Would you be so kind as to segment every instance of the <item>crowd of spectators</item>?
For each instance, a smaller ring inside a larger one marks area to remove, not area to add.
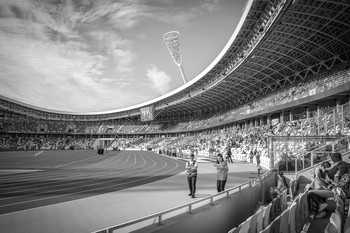
[[[87,150],[92,149],[92,145],[95,139],[70,138],[54,137],[34,137],[14,136],[16,135],[10,136],[0,136],[0,150]]]
[[[0,118],[0,131],[8,133],[27,132],[47,133],[36,137],[15,137],[10,134],[0,137],[0,150],[6,150],[17,149],[21,150],[40,149],[90,149],[94,139],[74,139],[74,133],[92,134],[117,133],[165,132],[193,130],[212,126],[245,114],[281,104],[329,89],[350,81],[349,70],[340,72],[329,74],[320,79],[304,82],[290,88],[285,89],[264,98],[225,113],[218,113],[211,117],[203,119],[191,119],[187,121],[166,123],[127,123],[119,124],[83,121],[62,121],[44,120],[36,121],[30,117],[19,114],[12,114],[9,119]],[[348,103],[342,112],[332,107],[319,108],[318,113],[311,111],[308,118],[306,112],[298,114],[291,119],[286,118],[286,122],[281,122],[266,124],[266,122],[253,125],[235,125],[213,133],[188,136],[156,138],[140,138],[116,139],[110,147],[124,148],[153,149],[165,154],[182,155],[184,151],[197,153],[204,152],[210,156],[214,156],[219,153],[226,154],[227,150],[231,150],[232,154],[243,154],[250,162],[254,156],[268,157],[268,138],[272,136],[283,136],[287,137],[296,136],[325,135],[348,135],[350,131],[349,107]],[[318,146],[323,145],[321,141],[306,141],[302,143],[292,140],[282,141],[274,143],[274,149],[280,151],[296,151],[310,150]],[[50,133],[71,133],[72,137],[53,137],[45,136]],[[281,158],[286,154],[281,152]]]
[[[269,143],[268,138],[272,136],[283,136],[285,141],[276,141],[274,145],[274,150],[280,151],[278,158],[284,160],[288,159],[285,155],[292,150],[296,152],[288,155],[296,157],[300,151],[308,151],[316,147],[324,145],[327,141],[306,141],[302,143],[299,141],[289,140],[288,137],[295,136],[299,136],[316,135],[315,127],[310,127],[310,124],[316,124],[310,119],[300,119],[269,125],[266,124],[254,126],[233,126],[224,130],[217,131],[213,133],[193,135],[189,136],[182,135],[178,137],[167,137],[145,138],[136,137],[132,138],[117,138],[110,146],[110,148],[129,149],[138,149],[145,150],[150,149],[173,156],[182,156],[189,153],[205,153],[211,156],[215,156],[219,153],[225,155],[229,149],[233,155],[241,154],[249,161],[253,161],[257,156],[266,158],[269,156],[268,151]],[[50,136],[26,137],[4,136],[0,138],[0,150],[11,150],[15,149],[20,150],[59,149],[90,149],[94,139],[76,139],[73,137],[48,137]],[[330,111],[324,111],[324,113],[320,118],[322,122],[334,123],[333,118],[327,115],[334,112],[331,108]],[[323,127],[329,131],[324,131],[325,135],[334,135],[339,127],[339,123],[336,127]],[[102,126],[95,128],[95,132],[102,132],[108,129],[112,129],[121,128],[119,127]],[[350,124],[349,118],[341,134],[349,134],[349,128]],[[67,128],[76,130],[77,125],[68,124],[62,128]],[[345,116],[350,114],[348,108]],[[157,128],[161,125],[153,125]],[[47,123],[47,128],[51,125]]]
[[[337,125],[334,126],[334,116],[329,115],[334,113],[333,108],[325,108],[318,120],[329,126],[323,128],[321,134],[317,134],[317,129],[314,118],[308,119],[301,117],[295,120],[283,123],[278,123],[274,125],[264,125],[240,127],[234,126],[228,129],[213,133],[200,135],[161,138],[145,139],[141,141],[134,141],[128,144],[130,149],[134,147],[143,148],[151,148],[165,154],[172,154],[172,150],[176,149],[176,154],[184,154],[183,151],[192,152],[198,152],[205,153],[210,156],[214,156],[219,153],[223,154],[227,153],[228,147],[233,154],[243,154],[249,162],[258,157],[269,157],[268,148],[272,146],[276,156],[276,163],[280,160],[290,160],[293,158],[300,157],[300,155],[318,147],[326,145],[328,141],[324,140],[324,136],[331,135],[341,135],[345,136],[350,134],[349,119],[342,130],[340,126],[342,122],[341,120],[337,121]],[[269,144],[268,138],[273,136],[281,138],[273,141],[273,145]],[[347,116],[350,113],[348,108],[343,108],[347,111],[342,113]],[[307,140],[307,136],[319,136],[311,140]],[[339,116],[340,112],[334,112]],[[294,140],[290,137],[296,137]]]
[[[11,105],[8,101],[0,100],[0,109],[6,110],[11,109],[15,110],[13,114],[6,113],[4,117],[0,118],[0,130],[7,132],[35,132],[58,133],[65,133],[69,132],[76,133],[94,134],[99,133],[128,133],[151,132],[173,131],[192,130],[208,127],[231,121],[251,113],[266,109],[325,91],[343,84],[350,82],[350,69],[345,70],[334,70],[319,75],[315,78],[300,82],[290,87],[286,87],[270,94],[262,98],[226,112],[213,114],[211,117],[184,120],[180,122],[164,123],[151,124],[143,123],[134,123],[134,122],[118,124],[108,123],[101,121],[64,121],[36,119],[33,117],[36,111],[26,107],[20,108],[20,105],[16,104]]]
[[[238,109],[237,108],[238,113],[245,114],[249,114],[264,109],[273,107],[277,105],[283,104],[322,92],[349,82],[350,82],[350,69],[346,70],[332,70],[331,72],[327,72],[317,76],[317,77],[302,81],[297,84],[290,87],[282,89],[267,96],[257,101],[248,104]]]

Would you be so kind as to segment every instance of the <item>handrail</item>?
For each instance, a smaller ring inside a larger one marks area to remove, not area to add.
[[[295,171],[294,176],[294,178],[296,178],[301,174],[307,172],[307,171],[312,169],[316,166],[319,166],[322,162],[327,161],[331,160],[329,159],[327,159],[320,161],[316,164],[314,163],[314,159],[313,154],[316,153],[331,153],[338,152],[341,150],[345,149],[345,152],[342,153],[343,158],[346,153],[347,156],[350,152],[349,142],[347,145],[343,145],[343,147],[335,149],[336,144],[344,140],[348,140],[346,141],[350,142],[350,135],[348,135],[338,139],[331,142],[332,149],[331,151],[324,149],[327,145],[325,145],[312,149],[314,150],[306,151],[300,154],[299,158],[305,159],[305,157],[307,154],[311,154],[310,158],[311,162],[310,166],[308,167],[302,167],[304,168],[298,171]]]
[[[270,174],[272,172],[270,171],[263,174],[259,177],[251,180],[239,185],[226,190],[219,193],[213,194],[207,197],[185,204],[166,210],[146,216],[133,220],[109,227],[92,232],[93,233],[110,233],[115,230],[130,226],[142,222],[153,219],[157,220],[158,224],[162,224],[163,216],[181,209],[188,208],[188,213],[192,213],[193,205],[200,203],[210,200],[209,205],[213,205],[215,197],[220,196],[226,193],[226,197],[229,197],[230,193],[236,193],[236,191],[241,192],[244,187],[246,186],[250,188],[252,187],[263,178]],[[347,136],[340,139],[336,140],[332,142],[334,144],[340,141],[345,139],[350,138],[350,136]],[[320,148],[325,147],[323,146],[315,149],[311,151],[306,152],[302,155],[303,157],[306,153],[315,152]],[[302,172],[312,168],[313,166],[308,167],[310,168],[306,168],[301,171],[298,171],[296,175]]]
[[[205,201],[210,200],[209,204],[212,205],[214,204],[214,198],[218,196],[221,196],[226,193],[226,197],[229,197],[230,193],[232,194],[238,192],[236,191],[241,192],[243,187],[244,188],[246,186],[250,188],[252,187],[263,178],[270,174],[272,172],[268,171],[257,178],[246,182],[239,185],[226,190],[219,193],[213,194],[207,197],[185,204],[166,210],[153,214],[146,216],[133,220],[125,222],[120,224],[94,231],[91,233],[110,233],[114,231],[115,230],[130,226],[145,221],[156,218],[158,222],[158,224],[161,224],[163,219],[163,215],[171,213],[181,209],[188,208],[188,213],[192,212],[193,205],[204,202]]]

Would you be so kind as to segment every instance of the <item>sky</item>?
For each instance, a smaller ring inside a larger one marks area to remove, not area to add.
[[[141,104],[164,95],[183,86],[184,82],[178,67],[174,62],[163,40],[163,35],[170,31],[179,31],[180,37],[183,70],[188,82],[193,79],[212,63],[226,45],[241,17],[247,0],[0,0],[0,95],[28,104],[55,111],[82,113],[114,111]]]

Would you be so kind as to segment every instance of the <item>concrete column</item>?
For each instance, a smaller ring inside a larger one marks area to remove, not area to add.
[[[308,107],[304,108],[306,109],[306,119],[309,119],[310,117],[310,111]]]
[[[339,99],[335,99],[336,103],[336,112],[339,113],[340,112],[340,108],[341,104],[340,106],[340,100]]]
[[[320,114],[320,109],[318,104],[316,105],[317,109],[317,135],[320,135],[320,118],[319,120]]]
[[[280,121],[281,125],[284,125],[284,111],[283,109],[280,115]]]
[[[268,115],[267,118],[267,125],[271,125],[271,115]]]

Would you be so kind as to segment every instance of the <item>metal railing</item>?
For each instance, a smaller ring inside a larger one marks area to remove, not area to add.
[[[248,188],[254,187],[258,183],[260,183],[262,179],[269,175],[272,172],[268,171],[257,178],[246,182],[234,187],[219,193],[213,194],[207,197],[199,199],[199,200],[188,203],[166,210],[146,216],[133,220],[129,221],[92,232],[93,233],[111,233],[116,230],[117,230],[140,223],[144,222],[148,220],[154,220],[153,223],[157,223],[161,225],[164,219],[164,215],[172,213],[180,210],[185,209],[188,210],[181,213],[187,213],[191,214],[195,204],[203,204],[197,207],[198,208],[206,204],[203,202],[209,201],[209,205],[214,205],[214,200],[219,200],[223,198],[218,196],[226,196],[227,198],[232,194],[236,193],[240,193],[243,189]],[[220,197],[216,199],[216,197]]]
[[[325,145],[320,146],[312,150],[301,153],[297,156],[293,158],[295,165],[295,173],[299,173],[299,172],[314,166],[314,165],[329,159],[330,158],[328,156],[332,153],[338,152],[342,154],[342,155],[347,154],[349,153],[350,149],[350,136],[346,136],[339,139],[334,140],[335,138],[330,137],[329,141],[326,141]],[[327,139],[326,136],[325,139]]]
[[[208,201],[210,205],[214,205],[214,200],[219,200],[223,198],[223,196],[229,197],[232,194],[236,193],[240,193],[243,189],[248,188],[254,187],[258,183],[264,178],[272,172],[270,171],[256,178],[234,187],[219,193],[213,194],[207,197],[188,203],[166,210],[123,223],[92,232],[93,233],[111,233],[116,230],[118,230],[144,222],[148,220],[153,220],[153,223],[157,223],[161,225],[164,219],[164,215],[174,213],[177,211],[185,209],[182,213],[191,213],[194,208],[194,205],[201,204],[198,208],[205,205],[205,202]],[[334,152],[338,152],[345,153],[349,151],[350,140],[350,136],[346,136],[346,137],[333,141],[328,145],[319,147],[313,150],[308,152],[312,155],[310,159],[311,163],[306,166],[303,164],[301,170],[295,170],[296,174],[298,174],[312,168],[315,164],[319,164],[323,160],[328,158],[321,156],[320,160],[314,161],[316,154],[328,154]],[[304,162],[306,154],[303,154],[300,157]]]

